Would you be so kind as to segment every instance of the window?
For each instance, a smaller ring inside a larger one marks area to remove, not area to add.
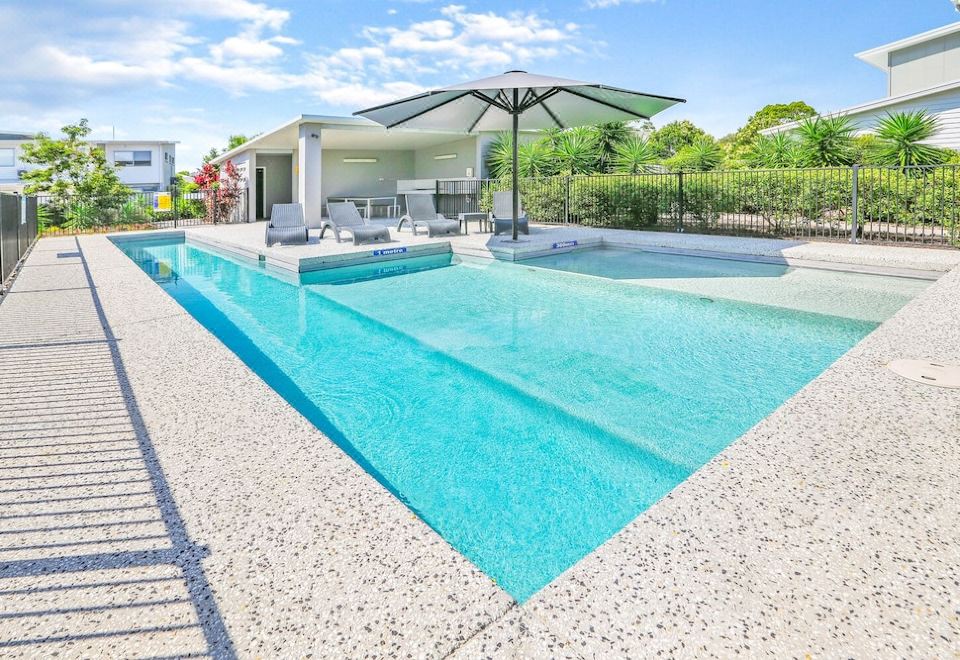
[[[115,151],[114,156],[115,166],[148,166],[152,164],[151,151]]]
[[[13,148],[0,148],[0,167],[13,167],[15,164],[15,152]]]

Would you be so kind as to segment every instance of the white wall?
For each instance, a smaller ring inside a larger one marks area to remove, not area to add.
[[[114,151],[151,151],[151,166],[121,167],[117,168],[119,179],[126,185],[137,188],[145,188],[165,190],[175,173],[175,143],[98,143],[94,141],[91,146],[104,149],[108,165],[114,164]],[[0,149],[11,148],[15,149],[15,164],[11,167],[0,167],[0,184],[4,185],[4,190],[21,189],[23,185],[19,179],[18,172],[22,170],[32,170],[41,166],[23,163],[21,157],[24,141],[7,141],[0,141]]]
[[[355,195],[360,196],[396,196],[398,180],[414,178],[415,163],[414,152],[403,150],[396,151],[324,149],[323,156],[322,194],[324,198]],[[344,158],[377,158],[377,163],[344,163]]]
[[[898,96],[955,80],[960,79],[960,34],[953,34],[889,53],[889,96]]]
[[[170,154],[175,154],[174,145],[167,143],[145,143],[109,143],[94,145],[104,148],[108,164],[114,164],[116,151],[149,151],[151,155],[151,164],[147,166],[127,166],[117,167],[118,175],[123,184],[133,187],[166,189],[173,171],[173,164],[169,163]]]
[[[936,146],[960,150],[960,90],[954,90],[888,106],[880,110],[858,113],[852,113],[848,115],[854,122],[860,132],[868,132],[874,128],[878,120],[884,117],[889,113],[924,110],[937,117],[940,124],[938,133],[929,143]]]
[[[434,178],[458,178],[467,176],[467,168],[471,168],[475,177],[480,175],[478,164],[478,137],[468,137],[439,145],[419,149],[414,152],[414,163],[415,173],[413,177],[401,177],[406,178],[427,179]],[[434,156],[455,154],[457,158],[441,160],[436,160]]]
[[[38,166],[25,164],[20,161],[23,141],[12,141],[6,140],[0,142],[0,149],[14,149],[14,162],[12,166],[4,167],[0,165],[0,184],[5,184],[4,190],[19,190],[21,186],[19,179],[18,171],[32,169]]]

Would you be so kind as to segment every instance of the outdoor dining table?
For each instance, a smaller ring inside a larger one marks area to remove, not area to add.
[[[327,198],[327,202],[353,202],[358,205],[362,204],[364,218],[368,221],[372,216],[372,209],[376,202],[390,202],[386,204],[388,211],[388,218],[394,218],[399,216],[399,206],[397,196],[344,196],[340,197],[331,197]]]

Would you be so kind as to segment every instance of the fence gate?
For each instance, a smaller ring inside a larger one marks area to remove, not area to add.
[[[0,193],[0,286],[6,281],[13,271],[19,261],[37,238],[37,201],[35,197],[29,197],[23,198],[18,195],[6,193]]]

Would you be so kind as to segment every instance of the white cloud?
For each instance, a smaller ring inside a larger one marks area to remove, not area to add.
[[[656,2],[659,0],[586,0],[586,7],[593,9],[599,9],[619,6],[625,4],[646,4]]]
[[[0,6],[0,56],[8,86],[6,99],[0,99],[0,125],[28,130],[51,130],[90,113],[83,110],[85,102],[130,99],[141,123],[146,123],[143,102],[174,98],[189,84],[223,91],[234,98],[262,92],[281,92],[350,110],[416,94],[432,86],[466,77],[479,77],[529,63],[579,52],[581,26],[570,21],[556,21],[540,10],[471,11],[463,4],[421,5],[424,16],[401,23],[395,10],[380,24],[370,24],[351,35],[325,30],[323,43],[305,45],[290,35],[291,12],[272,5],[273,0],[207,0],[197,3],[163,0],[135,5],[110,0],[94,4],[97,10],[81,10],[70,4],[47,7]],[[197,120],[191,128],[181,112],[179,123],[167,122],[178,131],[190,136],[180,148],[189,153],[195,144],[219,144],[223,127]],[[345,45],[322,48],[332,36]]]

